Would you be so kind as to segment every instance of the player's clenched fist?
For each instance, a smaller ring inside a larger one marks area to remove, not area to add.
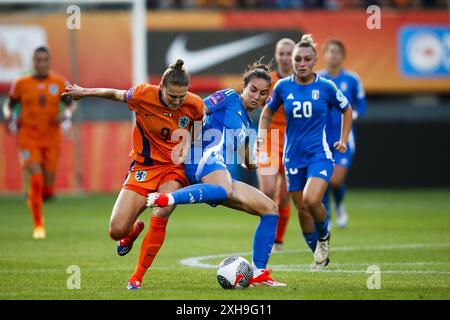
[[[83,88],[75,84],[74,85],[70,85],[65,88],[65,92],[63,93],[62,94],[63,97],[68,97],[68,96],[75,100],[78,100],[86,96]]]
[[[341,153],[345,153],[347,150],[347,144],[340,141],[339,141],[337,142],[332,146],[336,149],[334,150],[336,150],[340,152]]]

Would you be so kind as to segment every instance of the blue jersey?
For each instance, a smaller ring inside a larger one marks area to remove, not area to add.
[[[366,101],[364,89],[358,75],[352,72],[342,69],[340,73],[335,77],[332,76],[324,70],[319,72],[319,75],[327,79],[332,80],[347,98],[354,111],[358,112],[358,117],[363,117],[366,112]],[[330,145],[338,141],[339,141],[341,130],[341,113],[332,109],[327,120],[327,138]],[[349,139],[350,149],[354,149],[353,131]]]
[[[204,120],[203,127],[203,142],[202,146],[204,150],[214,148],[216,152],[222,151],[222,155],[225,157],[227,164],[234,160],[234,153],[237,149],[245,144],[248,136],[248,129],[252,127],[252,123],[250,118],[242,103],[241,99],[238,93],[232,89],[225,89],[216,92],[204,99],[204,103],[208,107],[209,111]]]
[[[304,85],[296,83],[294,74],[277,82],[274,88],[267,104],[272,111],[277,111],[281,104],[283,104],[286,116],[286,123],[285,144],[283,156],[283,162],[286,168],[303,168],[315,161],[325,159],[332,159],[332,155],[327,141],[325,130],[328,113],[331,108],[335,108],[342,112],[348,108],[349,104],[346,98],[334,83],[316,75],[313,83]]]

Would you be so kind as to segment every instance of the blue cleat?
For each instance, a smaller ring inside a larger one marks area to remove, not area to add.
[[[139,231],[136,237],[132,239],[130,238],[124,238],[118,241],[117,244],[117,252],[119,256],[123,256],[127,254],[131,251],[134,242],[137,238],[144,228],[144,222],[140,220],[137,220],[136,223],[138,225]]]

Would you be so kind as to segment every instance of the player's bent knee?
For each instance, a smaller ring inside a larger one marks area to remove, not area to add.
[[[306,208],[310,210],[316,207],[321,205],[321,201],[320,197],[314,196],[309,196],[311,195],[304,197],[304,203],[306,207]]]
[[[270,199],[267,200],[269,201],[265,201],[261,209],[260,214],[274,214],[278,215],[279,209],[278,205],[272,200]]]

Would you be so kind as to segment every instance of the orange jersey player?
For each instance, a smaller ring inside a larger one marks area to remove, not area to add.
[[[60,149],[61,131],[61,124],[67,125],[75,108],[70,99],[62,99],[61,95],[68,83],[64,78],[50,71],[50,50],[46,47],[39,47],[34,51],[33,58],[34,74],[20,78],[11,86],[8,97],[3,107],[5,119],[8,123],[8,128],[11,133],[18,133],[19,158],[22,166],[29,175],[29,181],[28,204],[32,213],[34,224],[34,238],[39,239],[45,238],[45,231],[43,217],[43,201],[52,197],[56,172]],[[67,108],[64,115],[60,115],[60,104],[63,100]],[[14,112],[14,107],[20,103],[21,107],[19,118]]]
[[[184,186],[188,184],[184,172],[184,165],[174,163],[174,150],[180,142],[171,139],[173,132],[179,129],[190,129],[194,121],[201,121],[203,114],[203,103],[197,95],[187,92],[182,105],[177,109],[173,110],[164,105],[161,99],[160,86],[141,84],[126,91],[124,98],[130,109],[136,113],[136,123],[133,134],[133,147],[130,155],[134,160],[130,168],[130,172],[123,186],[125,189],[132,190],[146,197],[150,190],[157,190],[157,186],[165,181],[176,180]],[[152,170],[142,174],[149,166]]]
[[[67,87],[65,95],[71,96],[75,100],[88,96],[105,98],[128,103],[128,107],[136,114],[136,123],[133,134],[133,146],[130,154],[133,159],[128,174],[112,211],[109,229],[109,233],[112,239],[118,241],[117,251],[119,255],[124,256],[131,250],[133,243],[144,228],[144,222],[136,219],[146,208],[146,194],[157,191],[169,193],[177,190],[187,185],[188,181],[185,175],[183,160],[189,150],[177,139],[172,139],[178,129],[190,130],[195,121],[202,121],[204,104],[200,97],[187,91],[190,83],[189,75],[183,66],[183,60],[179,59],[165,71],[159,86],[147,84],[140,84],[128,90],[122,90],[99,88],[82,88],[76,85]],[[165,238],[167,221],[176,206],[170,206],[165,208],[154,208],[150,222],[150,226],[143,240],[137,265],[135,271],[128,282],[128,289],[140,289],[144,274],[151,265]],[[184,139],[184,143],[191,139]]]
[[[286,120],[283,106],[274,114],[272,122],[268,129],[266,143],[261,146],[258,158],[258,177],[260,190],[276,202],[279,208],[279,217],[277,230],[274,247],[274,251],[281,251],[285,232],[290,215],[290,207],[289,196],[287,189],[284,168],[282,161],[284,145],[284,139],[286,127]],[[292,39],[284,38],[277,42],[275,50],[275,57],[277,68],[271,74],[272,80],[271,91],[278,80],[292,74],[292,60],[291,62],[292,53],[295,43]]]

